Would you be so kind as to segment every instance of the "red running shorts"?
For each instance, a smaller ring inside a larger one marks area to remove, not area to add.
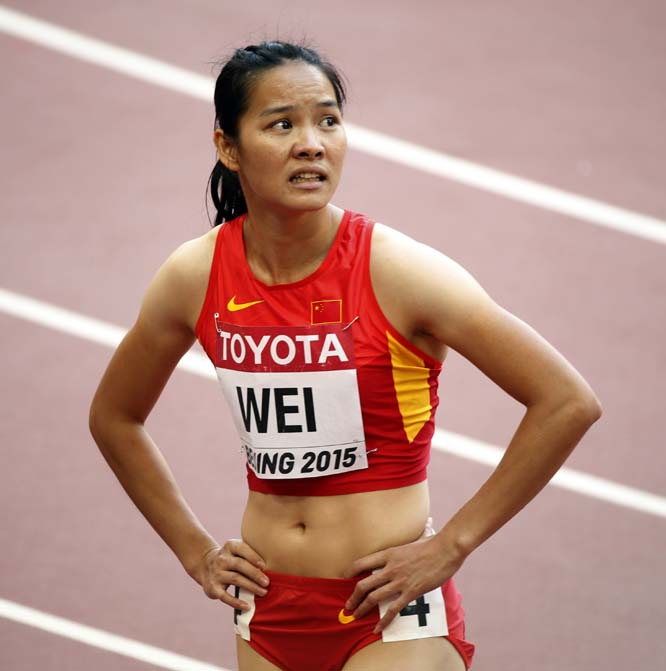
[[[284,671],[339,671],[354,653],[369,644],[379,640],[389,641],[414,639],[444,635],[456,649],[469,670],[474,652],[474,645],[465,640],[464,611],[461,604],[461,596],[451,579],[406,607],[383,632],[374,635],[373,630],[389,603],[380,604],[373,612],[355,621],[343,609],[361,575],[352,579],[333,579],[296,576],[265,571],[271,581],[266,597],[259,597],[244,589],[236,587],[236,594],[252,607],[246,612],[234,611],[234,630],[259,654]]]

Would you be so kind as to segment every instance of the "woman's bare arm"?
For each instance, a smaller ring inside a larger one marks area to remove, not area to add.
[[[421,571],[415,570],[415,556],[401,547],[359,559],[351,569],[354,573],[385,566],[383,570],[360,582],[348,605],[362,616],[375,602],[395,593],[402,594],[380,625],[384,627],[407,603],[453,574],[469,554],[524,507],[548,482],[590,427],[601,415],[601,405],[587,382],[560,353],[532,328],[493,301],[470,274],[446,256],[382,226],[373,240],[373,284],[379,301],[390,319],[410,339],[443,344],[456,350],[526,408],[525,414],[508,446],[502,461],[478,491],[418,553],[423,553]],[[362,596],[375,589],[364,601]]]
[[[443,532],[449,542],[454,542],[466,556],[528,503],[547,483],[573,450],[588,429],[601,415],[601,404],[587,382],[565,357],[531,327],[496,303],[469,273],[451,259],[425,246],[412,243],[408,248],[413,257],[410,261],[401,244],[405,286],[418,286],[418,298],[407,303],[413,329],[456,350],[510,395],[525,406],[526,412],[513,437],[500,464],[480,490],[446,526]],[[398,280],[394,264],[391,281]]]
[[[166,462],[145,429],[144,423],[178,362],[195,340],[187,319],[187,304],[191,289],[187,279],[186,255],[179,249],[160,269],[147,290],[137,320],[116,350],[100,383],[90,408],[90,430],[102,453],[128,494],[149,522],[174,552],[189,573],[197,559],[217,544],[201,525],[184,500]]]
[[[223,549],[203,526],[187,504],[163,456],[146,431],[144,423],[178,362],[194,341],[194,324],[205,293],[210,257],[202,238],[183,246],[170,257],[158,272],[148,288],[137,320],[117,349],[99,385],[90,409],[90,430],[103,455],[127,493],[148,521],[172,550],[188,573],[203,586],[207,594],[237,608],[242,607],[242,603],[225,592],[230,581],[222,572],[231,568],[261,579],[257,566],[262,559],[241,541],[226,543]],[[234,577],[233,581],[256,591],[254,583]]]

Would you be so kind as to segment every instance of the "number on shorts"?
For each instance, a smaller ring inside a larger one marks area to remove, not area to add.
[[[425,601],[424,595],[416,599],[413,605],[411,604],[402,609],[399,614],[402,616],[411,616],[415,615],[418,616],[418,623],[420,627],[427,626],[427,619],[426,615],[430,612],[430,606]]]

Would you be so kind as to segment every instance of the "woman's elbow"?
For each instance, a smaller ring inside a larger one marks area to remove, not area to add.
[[[113,442],[112,437],[116,426],[118,422],[118,416],[104,399],[105,398],[97,393],[90,404],[88,422],[89,430],[100,451],[105,452],[105,447]]]
[[[105,430],[106,423],[105,418],[105,414],[103,410],[103,405],[96,396],[92,401],[89,409],[88,424],[89,430],[94,440],[100,448],[103,441],[103,437]]]
[[[591,425],[600,419],[603,413],[603,408],[599,399],[593,391],[590,389],[576,395],[571,401],[572,406],[575,408],[577,416],[583,421]]]
[[[573,422],[591,426],[602,416],[603,410],[600,400],[588,384],[575,384],[566,388],[564,385],[557,390],[551,386],[551,397],[543,400],[543,406],[549,412],[563,413]]]

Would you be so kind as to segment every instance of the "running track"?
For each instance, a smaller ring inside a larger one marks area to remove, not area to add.
[[[49,3],[27,0],[1,6],[183,69],[158,85],[118,69],[121,55],[113,51],[107,64],[89,62],[8,32],[7,14],[0,13],[2,111],[0,319],[3,340],[0,499],[5,521],[0,531],[0,666],[1,670],[178,668],[193,671],[235,667],[228,611],[204,597],[127,500],[87,435],[86,408],[120,330],[131,324],[146,283],[167,254],[182,241],[207,230],[203,191],[212,162],[212,107],[203,100],[211,62],[249,39],[311,36],[346,73],[352,84],[348,117],[353,145],[336,203],[368,214],[437,247],[466,266],[499,302],[536,328],[582,372],[601,398],[605,413],[567,463],[567,469],[631,488],[600,497],[585,479],[577,492],[553,486],[470,558],[460,573],[470,636],[479,646],[476,669],[614,670],[663,668],[666,652],[664,637],[666,458],[664,451],[664,347],[666,123],[664,5],[646,0],[542,3],[365,2],[361,11],[351,3],[257,2],[246,5],[207,1]],[[242,464],[218,390],[193,360],[190,370],[177,371],[149,423],[194,510],[219,539],[237,536],[245,492]],[[523,409],[454,352],[441,377],[440,447],[467,449],[467,459],[435,449],[430,470],[434,517],[442,523],[488,476],[484,448],[507,444]],[[178,659],[131,640],[183,656]]]

